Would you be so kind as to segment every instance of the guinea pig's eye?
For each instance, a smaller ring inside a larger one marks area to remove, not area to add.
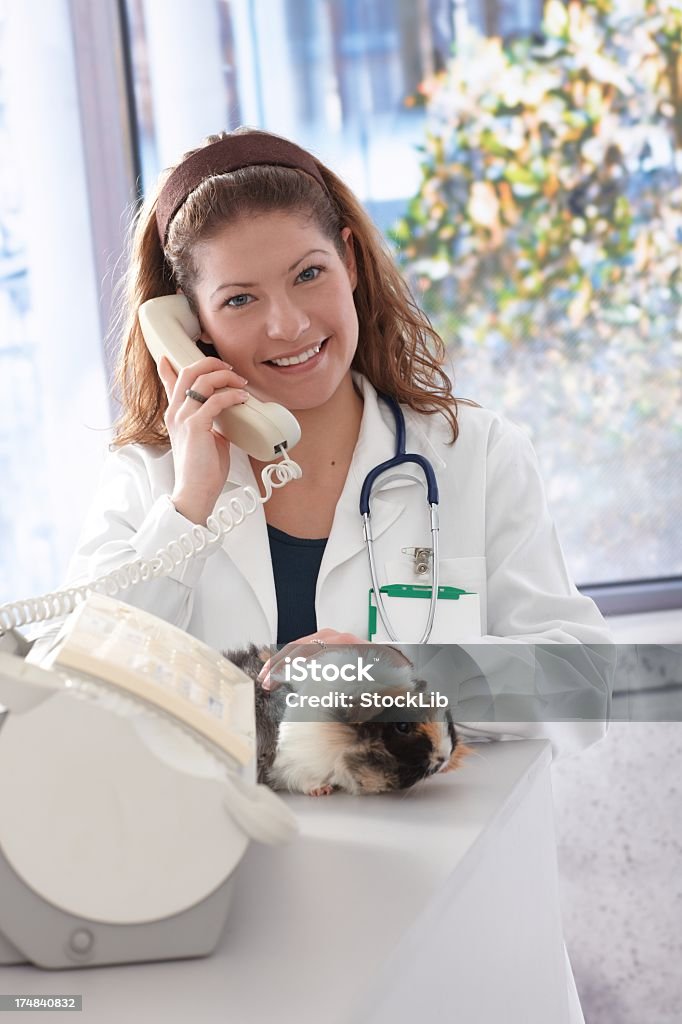
[[[411,723],[399,722],[401,723],[395,723],[394,727],[396,731],[402,734],[408,734],[412,729]]]

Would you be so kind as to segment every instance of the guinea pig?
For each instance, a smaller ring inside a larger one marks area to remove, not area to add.
[[[362,711],[337,708],[322,711],[314,721],[292,720],[292,711],[287,705],[287,695],[297,691],[286,681],[270,692],[263,689],[256,678],[270,654],[251,645],[248,649],[224,652],[226,657],[254,680],[257,742],[257,780],[275,789],[321,796],[340,790],[353,794],[370,794],[407,789],[430,776],[455,769],[469,749],[461,744],[448,711],[444,720],[439,719],[435,710],[420,713],[420,721],[386,721],[381,708]],[[425,682],[411,678],[404,670],[389,683],[392,694],[424,692]]]

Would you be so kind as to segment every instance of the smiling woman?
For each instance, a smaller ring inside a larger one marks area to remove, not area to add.
[[[369,216],[343,182],[302,148],[269,133],[240,128],[236,132],[211,137],[163,177],[138,217],[134,229],[124,339],[117,375],[122,412],[117,431],[117,446],[140,443],[172,447],[175,474],[170,496],[176,510],[193,522],[205,523],[230,472],[230,453],[212,431],[209,411],[186,399],[188,389],[220,403],[221,410],[244,401],[243,388],[261,400],[275,401],[294,411],[303,429],[296,457],[304,473],[298,488],[278,491],[267,504],[267,523],[293,538],[328,538],[359,435],[364,400],[350,371],[357,371],[376,388],[423,412],[442,411],[455,437],[458,419],[449,381],[440,364],[444,346],[413,302]],[[199,319],[206,359],[177,377],[166,363],[160,367],[161,382],[141,336],[136,310],[145,299],[182,290]],[[263,468],[251,459],[252,470]]]
[[[480,611],[467,620],[435,613],[431,642],[453,644],[468,640],[601,644],[609,639],[598,610],[571,583],[548,510],[533,451],[523,433],[499,416],[456,398],[443,367],[444,345],[412,298],[372,222],[348,187],[325,165],[293,143],[264,131],[244,129],[209,139],[163,177],[135,220],[118,378],[121,407],[115,446],[71,572],[76,579],[115,568],[132,556],[150,554],[193,524],[203,524],[231,489],[254,484],[262,465],[212,429],[216,413],[244,402],[246,394],[293,409],[302,429],[295,456],[304,474],[234,531],[167,578],[134,586],[127,599],[172,621],[219,649],[286,643],[283,656],[315,643],[367,643],[370,633],[367,596],[372,586],[359,511],[362,482],[370,471],[392,458],[396,449],[396,422],[383,398],[394,399],[404,414],[407,450],[434,465],[440,492],[440,551],[435,545],[418,475],[402,464],[383,475],[373,491],[374,551],[379,577],[406,594],[426,592],[436,558],[445,606],[445,595],[466,594]],[[137,313],[143,301],[182,291],[199,322],[204,355],[176,374],[166,361],[157,368],[142,339]],[[606,656],[587,684],[607,697],[611,662]],[[555,749],[582,743],[573,730],[553,730]],[[414,601],[417,636],[422,636],[425,601]]]

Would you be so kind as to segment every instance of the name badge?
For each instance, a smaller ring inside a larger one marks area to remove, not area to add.
[[[439,586],[431,638],[426,642],[459,643],[476,639],[481,636],[479,594],[450,586]],[[432,588],[426,585],[395,584],[381,587],[380,591],[389,624],[398,641],[404,643],[418,643],[424,633],[429,612]],[[384,627],[377,610],[374,589],[369,589],[368,640],[379,642],[391,642],[390,638]]]

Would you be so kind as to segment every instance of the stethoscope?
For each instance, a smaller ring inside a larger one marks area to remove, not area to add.
[[[432,542],[432,590],[426,627],[419,643],[427,643],[433,627],[438,596],[439,576],[439,550],[438,546],[439,528],[438,512],[439,494],[434,470],[428,459],[418,454],[408,454],[405,450],[405,441],[406,429],[404,415],[398,403],[390,396],[378,393],[378,397],[388,405],[394,415],[396,435],[396,451],[392,458],[378,465],[368,473],[362,485],[360,499],[360,511],[363,521],[363,532],[368,554],[370,572],[378,613],[384,628],[390,639],[395,642],[399,641],[390,624],[378,580],[374,555],[370,507],[371,490],[377,478],[386,471],[407,463],[414,463],[420,467],[425,477],[430,515]]]

